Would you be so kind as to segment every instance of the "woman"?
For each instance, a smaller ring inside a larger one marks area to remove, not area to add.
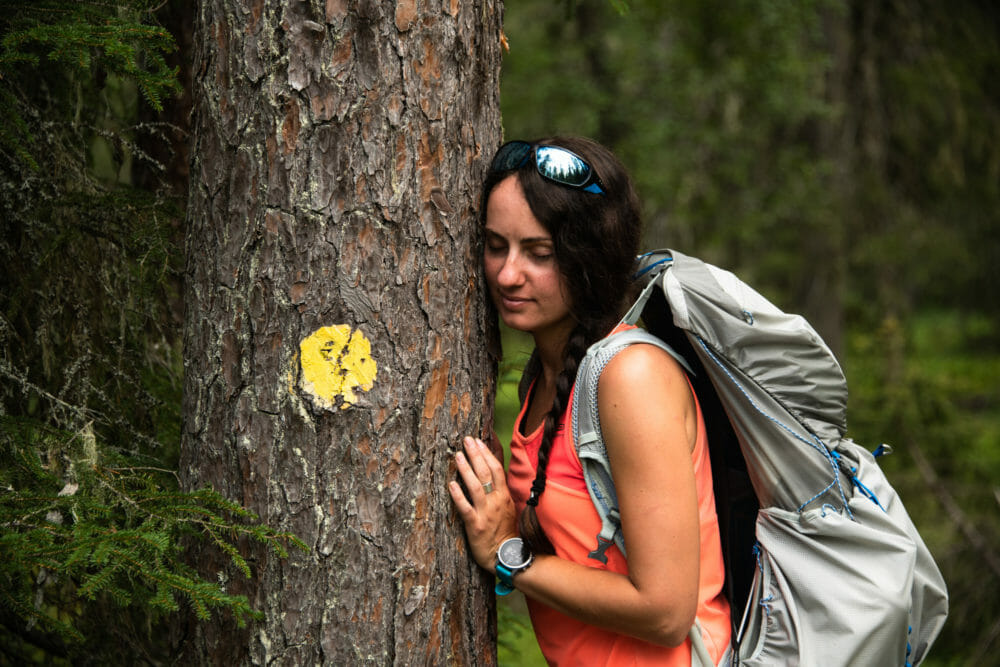
[[[556,138],[533,143],[511,142],[499,148],[483,187],[484,276],[504,324],[533,335],[535,348],[522,379],[523,405],[514,430],[509,474],[481,440],[467,437],[455,462],[466,491],[455,481],[449,487],[477,564],[501,577],[496,590],[502,594],[515,587],[525,594],[540,649],[551,664],[609,665],[691,665],[689,633],[697,617],[711,659],[717,662],[730,641],[729,608],[722,594],[723,567],[701,411],[682,368],[664,351],[649,345],[633,345],[617,355],[602,373],[598,387],[598,413],[618,496],[628,559],[613,545],[604,564],[588,557],[600,528],[571,439],[569,410],[576,371],[589,345],[612,331],[623,312],[640,235],[639,205],[627,171],[605,147],[581,138]]]

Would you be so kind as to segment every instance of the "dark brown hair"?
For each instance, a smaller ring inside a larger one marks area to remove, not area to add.
[[[540,175],[531,159],[514,172],[489,172],[484,184],[481,211],[485,214],[488,197],[496,185],[512,173],[516,174],[533,214],[552,237],[557,266],[564,279],[571,312],[576,324],[566,343],[562,370],[556,381],[556,395],[545,418],[536,474],[527,506],[520,519],[520,534],[535,553],[553,553],[554,549],[538,522],[535,507],[546,486],[546,470],[553,441],[565,412],[578,367],[590,345],[607,334],[620,318],[630,290],[630,276],[640,240],[641,222],[638,198],[626,169],[611,151],[594,141],[578,137],[553,137],[532,142],[541,145],[552,145],[568,149],[585,160],[600,178],[604,194],[586,192],[549,181]],[[521,401],[525,400],[528,389],[541,370],[536,349],[525,368],[520,385]]]

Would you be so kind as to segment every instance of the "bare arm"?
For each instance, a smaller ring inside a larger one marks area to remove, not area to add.
[[[602,429],[618,493],[629,564],[628,576],[591,568],[552,556],[537,556],[533,565],[513,579],[517,587],[527,595],[584,622],[664,645],[677,645],[685,639],[695,617],[699,571],[699,530],[697,501],[691,455],[696,435],[696,414],[689,387],[681,369],[667,354],[652,346],[635,345],[620,353],[606,368],[601,377],[598,397]],[[466,525],[477,563],[494,572],[494,553],[500,541],[515,534],[504,528],[492,531],[469,527],[487,516],[490,505],[504,502],[496,490],[480,510],[453,496]],[[473,480],[482,481],[485,469],[496,478],[498,463],[478,447],[474,453],[467,448],[468,458],[459,463],[460,474],[464,463]],[[478,548],[476,534],[486,538]]]

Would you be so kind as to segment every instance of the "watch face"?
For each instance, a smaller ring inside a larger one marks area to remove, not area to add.
[[[498,552],[498,558],[501,563],[509,568],[517,568],[523,566],[528,559],[528,555],[520,538],[512,538],[502,543]]]

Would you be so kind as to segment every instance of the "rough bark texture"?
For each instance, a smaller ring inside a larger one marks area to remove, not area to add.
[[[494,664],[495,620],[490,583],[467,557],[462,527],[452,510],[445,483],[454,476],[452,456],[462,434],[490,432],[495,364],[495,333],[480,280],[476,197],[487,160],[500,139],[498,100],[502,0],[325,0],[202,0],[196,26],[194,143],[187,245],[184,436],[181,467],[186,487],[209,485],[260,514],[271,526],[293,531],[311,547],[283,559],[247,544],[255,577],[249,581],[202,553],[199,565],[219,574],[230,592],[245,592],[267,618],[241,632],[219,620],[200,625],[186,644],[198,661],[220,664]]]

